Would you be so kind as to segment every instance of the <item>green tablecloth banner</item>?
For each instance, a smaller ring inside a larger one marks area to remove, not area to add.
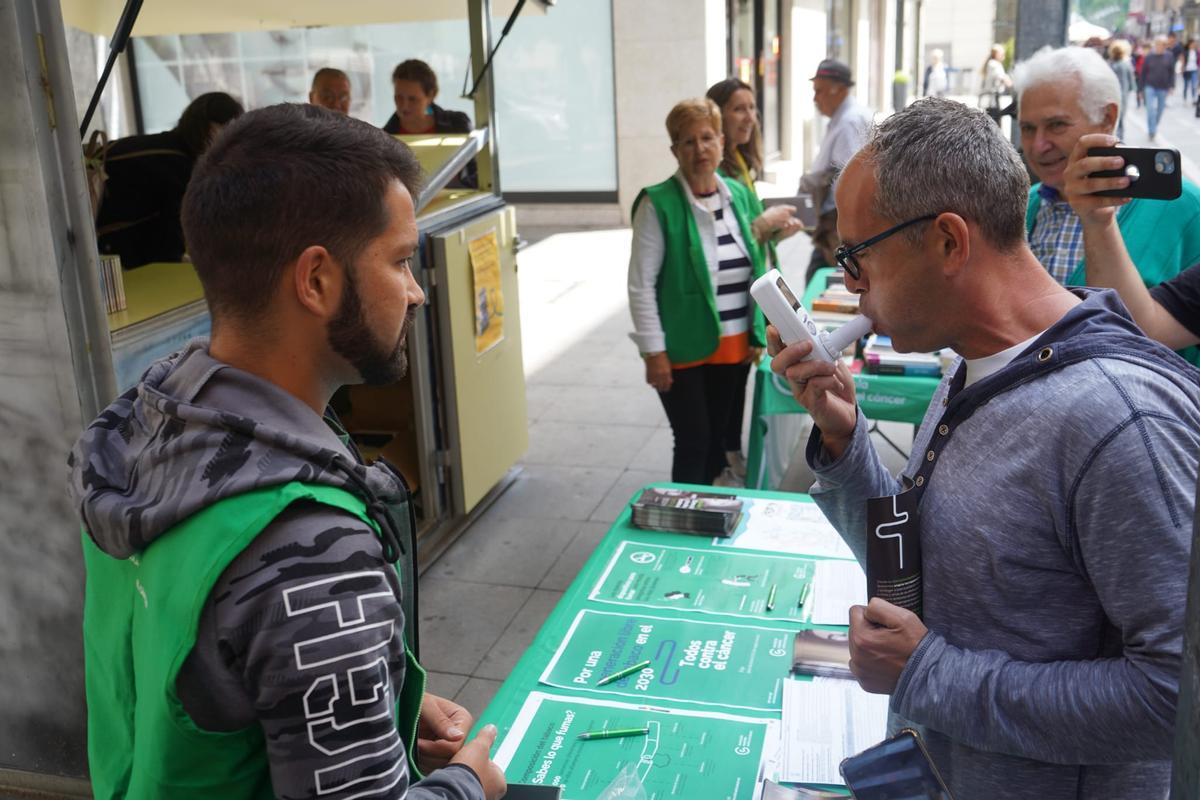
[[[736,716],[719,712],[665,709],[634,704],[533,692],[525,698],[510,731],[495,754],[495,760],[506,772],[508,780],[534,784],[564,787],[563,800],[598,797],[626,765],[633,765],[648,798],[683,800],[752,800],[764,739],[777,738],[779,721]],[[579,733],[635,727],[648,729],[646,735],[594,740],[579,740]]]
[[[748,710],[769,711],[780,709],[782,682],[792,667],[792,642],[796,630],[719,622],[688,620],[642,613],[583,610],[577,614],[559,648],[542,674],[539,682],[550,687],[574,689],[629,702],[676,702],[736,711]],[[645,660],[651,663],[633,675],[600,685],[604,678]],[[734,680],[744,689],[735,696],[727,696],[723,690]]]
[[[835,535],[806,495],[657,483],[661,486],[734,494],[759,503],[732,543],[701,536],[640,530],[632,526],[628,506],[595,550],[475,726],[492,723],[500,729],[495,754],[510,782],[564,786],[563,800],[595,800],[629,764],[635,767],[650,798],[751,800],[765,754],[778,744],[782,682],[790,673],[793,633],[815,625],[800,621],[796,608],[800,592],[824,556],[845,553],[838,543],[820,541]],[[771,526],[776,519],[787,519],[807,531],[784,553],[767,550],[780,533]],[[617,728],[649,728],[647,735],[580,741],[578,734]],[[625,677],[599,686],[601,680],[646,660],[651,663]],[[773,611],[764,607],[772,584],[777,587]]]

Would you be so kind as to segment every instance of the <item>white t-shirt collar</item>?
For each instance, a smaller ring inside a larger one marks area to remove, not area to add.
[[[1042,335],[1046,331],[1042,331],[1026,340],[995,354],[976,359],[964,359],[967,371],[964,388],[988,377],[1000,371]]]

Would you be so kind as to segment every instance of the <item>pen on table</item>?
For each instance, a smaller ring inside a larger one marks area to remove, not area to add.
[[[806,583],[800,595],[797,607],[803,609],[811,593],[812,585],[812,581]]]
[[[597,682],[596,686],[602,686],[628,676],[641,670],[646,667],[650,666],[651,660],[644,660],[603,678]]]
[[[593,740],[648,735],[649,727],[603,730],[599,731],[585,732],[578,735],[578,739],[585,740]]]
[[[777,588],[777,584],[772,584],[770,588],[766,604],[766,611],[773,611],[775,603]]]

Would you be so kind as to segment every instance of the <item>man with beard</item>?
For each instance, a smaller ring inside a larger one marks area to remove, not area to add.
[[[1089,241],[1098,235],[1095,226],[1086,224],[1072,208],[1064,195],[1065,175],[1069,156],[1082,135],[1114,133],[1122,95],[1115,74],[1095,51],[1077,46],[1052,50],[1047,47],[1014,69],[1022,150],[1030,168],[1039,180],[1029,193],[1026,217],[1027,236],[1032,252],[1058,283],[1069,286],[1089,285],[1084,257],[1093,249]],[[1200,189],[1184,178],[1182,197],[1172,201],[1134,199],[1123,205],[1115,218],[1121,237],[1147,288],[1162,283],[1200,260]]]
[[[424,693],[424,674],[416,660],[412,516],[403,479],[384,462],[366,466],[325,406],[342,384],[392,382],[406,373],[405,338],[424,296],[410,269],[419,239],[413,207],[421,170],[408,148],[368,124],[312,105],[279,105],[252,112],[224,131],[197,167],[183,205],[183,226],[213,320],[213,335],[150,367],[139,385],[117,400],[87,429],[71,453],[71,491],[83,519],[86,568],[85,643],[91,780],[97,797],[154,798],[363,797],[495,800],[505,792],[503,773],[489,758],[495,727],[466,742],[472,715],[451,701]]]

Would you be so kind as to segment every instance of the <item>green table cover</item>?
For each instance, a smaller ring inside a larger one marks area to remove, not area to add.
[[[638,771],[649,798],[751,800],[757,779],[766,727],[780,720],[782,681],[790,671],[794,631],[813,626],[800,620],[796,602],[820,557],[739,548],[736,538],[746,527],[747,512],[731,540],[633,528],[628,505],[575,579],[483,714],[479,715],[476,728],[491,722],[500,729],[493,757],[506,768],[508,782],[565,785],[564,800],[595,800],[627,764]],[[812,503],[806,495],[661,483],[655,485],[733,494],[750,500]],[[587,741],[577,739],[580,732],[647,727],[647,735]],[[646,659],[652,664],[600,687],[600,680]],[[766,611],[766,597],[772,584],[777,588],[773,611]]]

